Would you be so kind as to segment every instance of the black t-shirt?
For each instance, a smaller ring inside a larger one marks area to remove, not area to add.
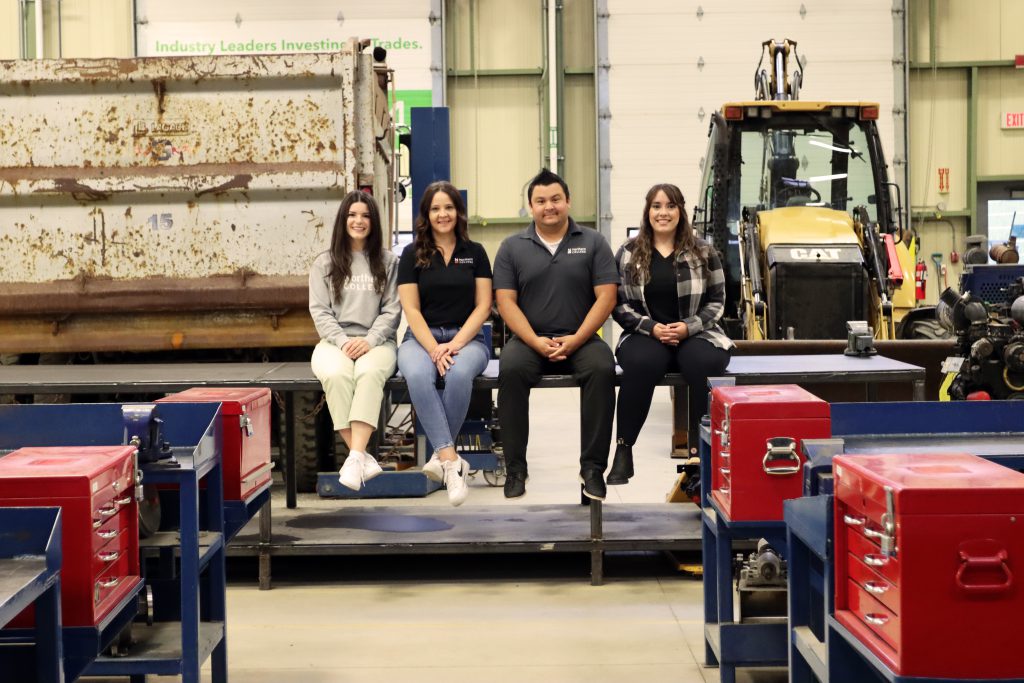
[[[414,242],[406,246],[399,261],[397,282],[399,286],[407,284],[418,284],[421,313],[429,327],[462,327],[476,306],[476,278],[492,278],[490,260],[481,244],[459,239],[456,245],[449,263],[445,264],[440,253],[435,252],[428,268],[423,268],[416,266],[416,246]]]
[[[657,250],[652,250],[650,268],[650,279],[644,287],[644,297],[652,318],[658,323],[669,324],[679,321],[679,306],[677,290],[677,280],[674,263],[674,253],[667,257],[662,256]]]

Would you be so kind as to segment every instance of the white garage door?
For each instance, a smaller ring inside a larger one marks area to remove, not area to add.
[[[726,101],[754,99],[753,79],[763,40],[789,38],[798,42],[798,52],[807,62],[801,100],[847,100],[878,101],[881,106],[880,132],[890,166],[894,155],[892,114],[894,95],[892,0],[830,0],[778,1],[608,0],[609,71],[612,240],[613,246],[624,240],[626,227],[639,225],[645,191],[656,182],[673,182],[682,188],[690,210],[697,191],[711,113]]]

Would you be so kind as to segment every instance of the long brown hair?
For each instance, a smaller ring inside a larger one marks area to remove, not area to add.
[[[356,190],[345,196],[338,211],[332,232],[330,253],[331,257],[331,266],[329,277],[333,292],[334,301],[340,303],[344,286],[351,277],[352,245],[346,228],[349,211],[354,204],[362,203],[367,205],[370,218],[370,229],[366,239],[363,251],[369,263],[374,283],[374,289],[378,294],[383,292],[387,278],[383,257],[383,245],[382,226],[378,206],[371,194]]]
[[[652,186],[647,193],[639,233],[633,240],[632,256],[629,266],[635,281],[639,284],[646,283],[649,278],[654,236],[654,232],[649,215],[654,200],[659,192],[664,192],[669,202],[676,204],[680,212],[680,218],[675,233],[673,256],[676,260],[682,252],[693,251],[704,264],[707,258],[696,249],[697,243],[685,209],[685,200],[680,189],[673,184],[663,183]]]
[[[457,239],[468,240],[468,224],[466,207],[461,195],[452,183],[445,181],[437,181],[430,184],[425,190],[419,206],[419,212],[414,226],[415,234],[416,266],[423,268],[429,267],[432,257],[438,250],[430,221],[430,209],[433,199],[438,192],[444,192],[450,199],[457,213],[455,231]]]

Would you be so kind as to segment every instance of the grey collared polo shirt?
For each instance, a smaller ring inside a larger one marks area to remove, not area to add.
[[[619,283],[619,276],[609,244],[596,230],[580,227],[570,219],[569,229],[553,256],[537,235],[535,224],[531,223],[525,231],[509,236],[502,242],[495,259],[493,273],[493,288],[515,290],[518,297],[517,301],[534,331],[541,336],[560,336],[576,333],[595,301],[594,286]]]

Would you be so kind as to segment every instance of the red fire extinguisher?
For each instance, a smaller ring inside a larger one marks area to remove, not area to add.
[[[928,276],[926,265],[923,260],[919,259],[916,264],[915,271],[915,298],[920,301],[926,298],[926,283]]]

